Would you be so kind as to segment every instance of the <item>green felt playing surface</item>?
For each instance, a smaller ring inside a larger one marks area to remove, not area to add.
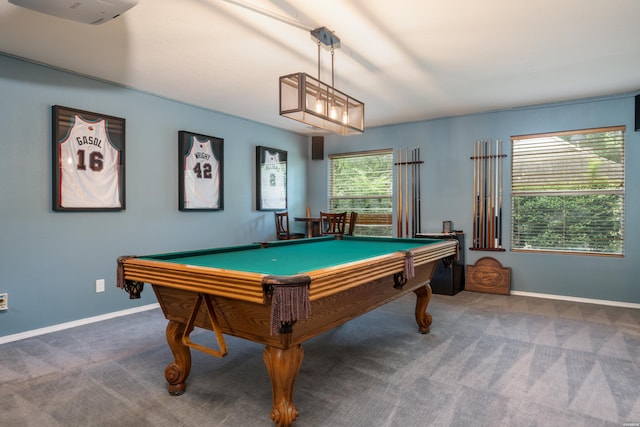
[[[336,240],[331,237],[291,241],[271,242],[269,248],[263,248],[258,244],[232,247],[154,255],[140,258],[158,260],[180,264],[281,276],[293,275],[391,254],[395,252],[401,252],[440,242],[440,240],[426,239],[403,239],[346,237],[342,240]]]

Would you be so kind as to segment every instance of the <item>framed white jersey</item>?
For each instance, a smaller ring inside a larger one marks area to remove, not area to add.
[[[58,106],[54,106],[54,175],[53,210],[120,210],[124,208],[124,119]]]
[[[256,147],[256,161],[257,193],[256,202],[257,210],[282,210],[287,208],[287,152],[282,150],[260,146]]]
[[[222,192],[223,140],[219,138],[183,131],[179,131],[179,210],[221,210],[223,206]]]

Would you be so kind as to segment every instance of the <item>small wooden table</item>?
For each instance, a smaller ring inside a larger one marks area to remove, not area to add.
[[[297,221],[302,221],[306,222],[307,237],[311,238],[312,237],[317,237],[321,235],[320,227],[321,217],[295,217],[294,220]]]

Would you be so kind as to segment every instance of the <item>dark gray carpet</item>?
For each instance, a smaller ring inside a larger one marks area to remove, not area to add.
[[[434,295],[429,310],[434,318],[431,334],[419,335],[413,316],[414,298],[412,294],[305,343],[305,357],[295,388],[295,402],[300,411],[296,426],[619,426],[640,424],[640,314],[639,310],[517,296],[507,296],[463,292],[453,297]],[[270,426],[271,386],[262,358],[262,345],[228,337],[229,355],[221,360],[193,350],[193,367],[184,396],[170,397],[166,391],[164,368],[173,359],[163,337],[166,323],[159,309],[6,344],[0,346],[0,426],[68,427],[73,426]],[[208,338],[207,333],[197,332],[199,342]]]

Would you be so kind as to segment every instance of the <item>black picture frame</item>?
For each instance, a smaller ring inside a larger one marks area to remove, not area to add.
[[[179,160],[178,176],[179,188],[178,202],[180,211],[215,211],[224,210],[224,139],[183,130],[178,132]]]
[[[278,211],[287,209],[287,151],[277,149],[263,146],[256,146],[256,209],[260,211]]]
[[[52,107],[52,207],[54,211],[117,211],[126,209],[125,184],[125,119],[113,116],[57,105]]]

